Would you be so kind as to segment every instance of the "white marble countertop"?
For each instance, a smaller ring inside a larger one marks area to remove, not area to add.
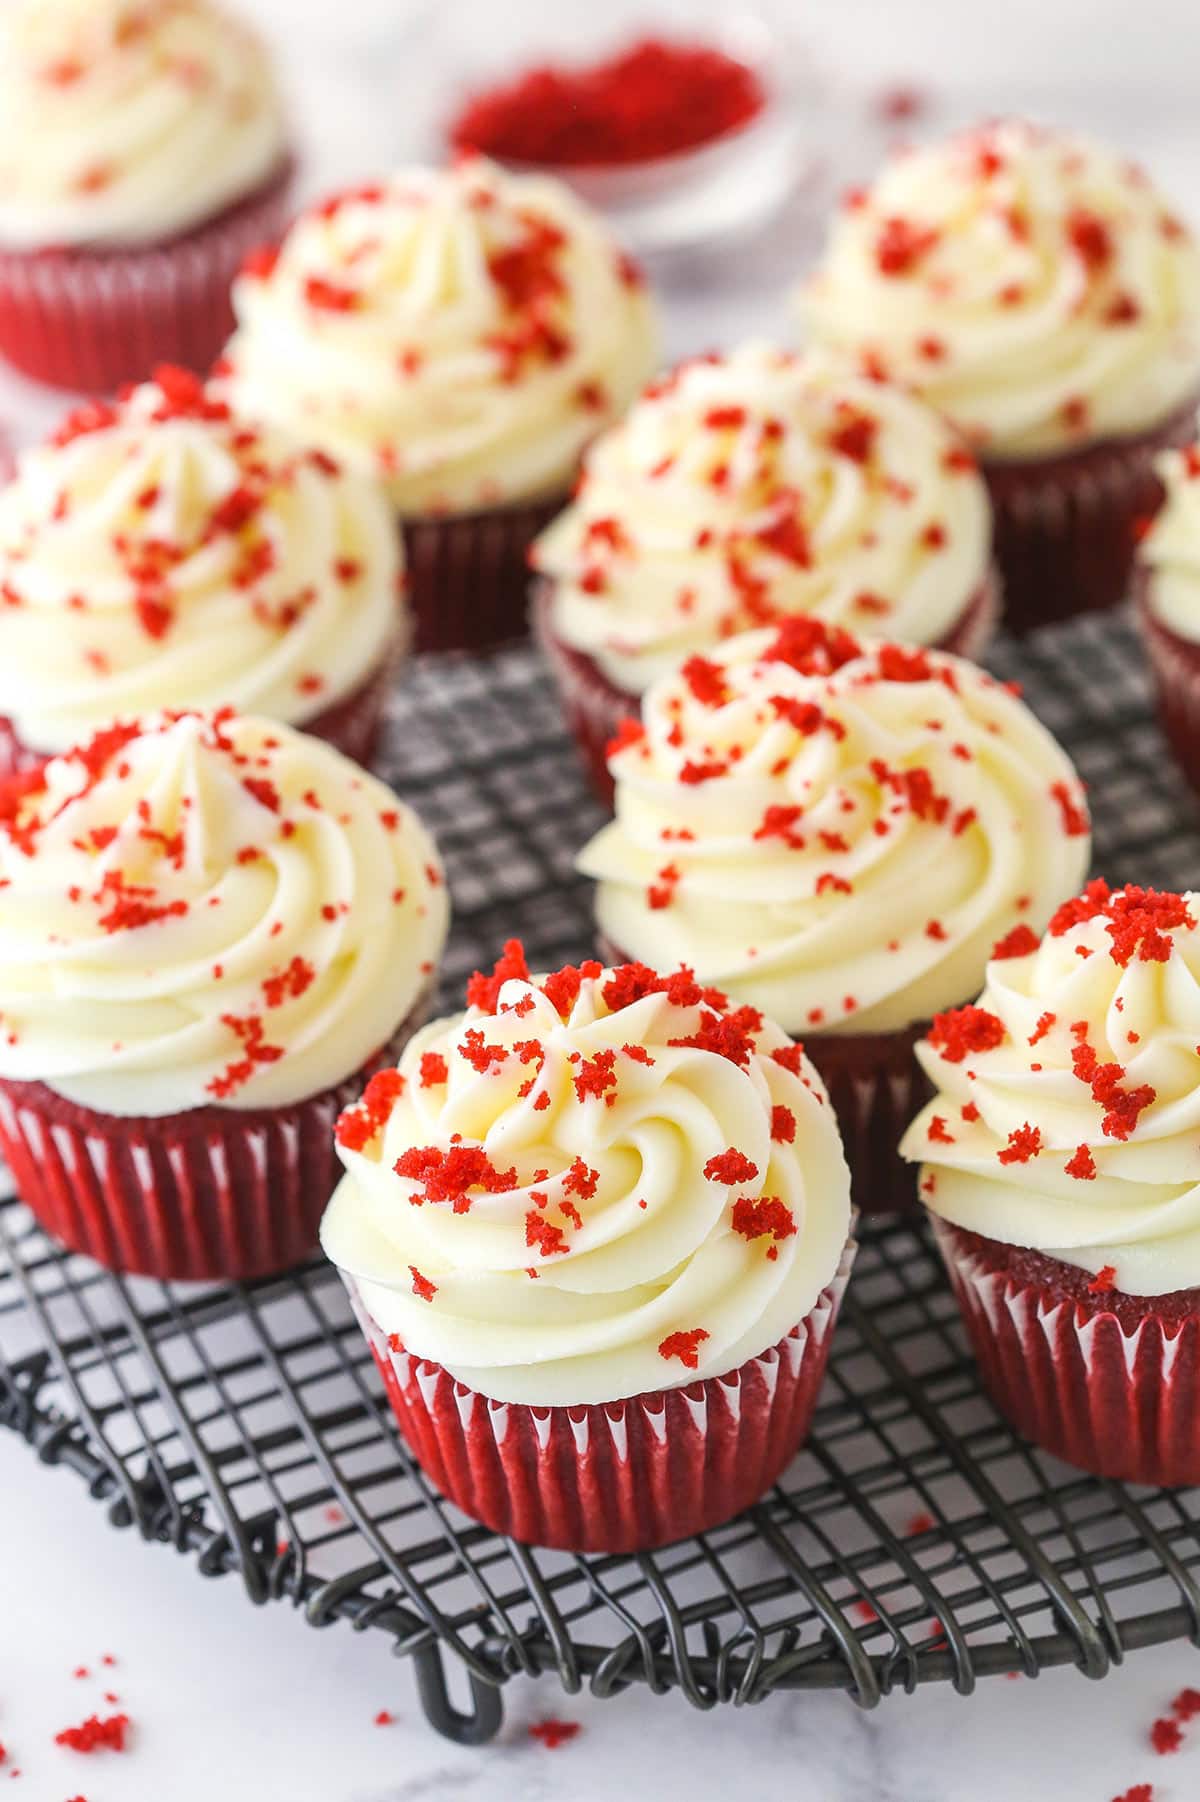
[[[72,1475],[44,1469],[12,1437],[0,1434],[0,1736],[16,1802],[212,1802],[380,1802],[467,1797],[596,1802],[628,1792],[664,1802],[707,1802],[749,1786],[758,1797],[821,1802],[1109,1802],[1137,1783],[1153,1783],[1153,1802],[1194,1802],[1200,1795],[1200,1719],[1170,1758],[1152,1752],[1148,1728],[1184,1684],[1200,1685],[1200,1653],[1182,1644],[1137,1654],[1098,1686],[1065,1669],[1035,1681],[989,1679],[968,1699],[935,1685],[864,1714],[838,1694],[776,1697],[752,1712],[695,1713],[676,1696],[565,1697],[552,1679],[509,1686],[502,1735],[481,1751],[444,1743],[423,1722],[409,1668],[389,1659],[379,1636],[307,1629],[284,1605],[251,1610],[232,1579],[202,1582],[188,1561],[114,1531]],[[947,117],[1015,106],[1094,127],[1142,155],[1192,212],[1200,214],[1200,127],[1194,123],[1194,58],[1182,54],[1191,0],[1138,9],[1124,0],[1019,0],[962,13],[948,31],[943,0],[845,0],[819,12],[819,51],[847,97],[834,108],[843,162],[871,163],[882,137],[859,128],[861,96],[879,83],[915,79],[939,94]],[[397,0],[355,0],[341,10],[307,0],[243,0],[244,8],[279,34],[307,141],[311,185],[329,186],[401,155],[411,134],[411,70],[439,9]],[[752,330],[783,330],[782,284],[794,247],[777,239],[770,255],[738,261],[736,287],[675,297],[671,348],[692,349]],[[129,1752],[84,1758],[53,1745],[54,1732],[100,1708],[107,1690],[134,1721]],[[50,422],[62,405],[8,380],[0,384],[0,417],[24,440]],[[581,1734],[552,1753],[529,1737],[528,1726],[550,1716],[580,1723]],[[464,35],[509,21],[513,8],[490,5],[440,10],[466,19]],[[406,41],[398,24],[403,14],[416,20]]]

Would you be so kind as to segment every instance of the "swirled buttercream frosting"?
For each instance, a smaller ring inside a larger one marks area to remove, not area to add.
[[[866,367],[911,386],[957,425],[990,461],[1045,456],[1091,441],[1128,437],[1155,427],[1195,397],[1200,383],[1200,250],[1191,234],[1140,169],[1097,143],[1016,120],[1004,120],[892,158],[873,185],[848,196],[821,263],[801,294],[802,311],[815,339],[858,355]]]
[[[656,316],[639,273],[608,235],[607,228],[560,183],[546,178],[505,174],[481,159],[469,158],[446,170],[410,169],[335,197],[303,214],[276,251],[255,259],[234,288],[239,327],[228,350],[229,380],[248,411],[283,422],[352,464],[383,476],[403,514],[462,513],[553,495],[571,484],[582,449],[604,424],[623,411],[658,361]]]
[[[1113,891],[1099,879],[1055,913],[1043,938],[992,960],[979,1001],[937,1017],[917,1053],[937,1092],[902,1141],[902,1154],[923,1166],[920,1185],[924,1201],[936,1215],[986,1237],[1040,1251],[1095,1275],[1096,1286],[1149,1296],[1200,1286],[1200,898],[1129,887]]]
[[[871,382],[845,360],[816,349],[799,355],[754,342],[727,354],[690,361],[647,389],[626,417],[591,445],[575,500],[535,543],[533,565],[553,582],[553,631],[571,646],[593,658],[614,686],[638,695],[676,662],[732,634],[796,613],[917,643],[936,643],[950,633],[987,580],[991,538],[990,506],[970,450],[930,408],[895,385]]]
[[[70,416],[48,443],[23,454],[16,478],[0,492],[0,708],[26,745],[39,752],[65,751],[116,718],[174,706],[208,708],[225,704],[299,725],[349,695],[380,666],[404,633],[402,552],[383,488],[279,432],[240,417],[188,372],[164,366],[120,403],[92,402]]]
[[[1139,549],[1139,563],[1148,578],[1144,594],[1149,609],[1171,632],[1192,643],[1200,642],[1200,448],[1190,447],[1183,450],[1167,452],[1157,459],[1155,467],[1165,491],[1164,501]]]
[[[371,1317],[409,1353],[439,1362],[461,1381],[494,1399],[537,1405],[597,1404],[727,1373],[779,1341],[806,1317],[837,1269],[849,1233],[848,1175],[832,1110],[804,1051],[754,1008],[736,1006],[683,971],[662,978],[640,964],[604,970],[597,962],[533,978],[514,940],[492,976],[472,979],[466,1014],[428,1025],[338,1125],[345,1174],[321,1229],[325,1252],[357,1284]]]
[[[693,657],[646,693],[641,723],[628,721],[608,760],[616,785],[616,818],[583,849],[578,867],[597,881],[596,914],[601,934],[623,953],[662,965],[683,959],[700,978],[767,1012],[791,1032],[885,1033],[917,1023],[977,990],[992,946],[1003,933],[1039,930],[1087,873],[1090,827],[1079,782],[1066,755],[1015,694],[972,664],[949,654],[870,641],[802,617],[719,645],[709,658]]]
[[[327,745],[269,721],[218,714],[164,714],[141,724],[116,725],[33,774],[0,784],[0,1078],[40,1082],[84,1107],[117,1116],[162,1116],[215,1104],[240,1109],[280,1107],[322,1092],[358,1072],[390,1039],[427,990],[447,932],[448,903],[437,851],[418,818],[385,787]]]

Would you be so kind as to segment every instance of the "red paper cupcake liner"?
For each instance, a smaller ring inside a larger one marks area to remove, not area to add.
[[[411,1355],[391,1342],[371,1316],[352,1278],[344,1279],[408,1447],[446,1498],[493,1530],[529,1543],[577,1552],[622,1553],[646,1550],[716,1527],[759,1499],[790,1462],[808,1430],[826,1367],[832,1335],[856,1248],[850,1240],[836,1273],[805,1320],[776,1345],[726,1375],[605,1405],[539,1407],[494,1402],[456,1380],[441,1365]]]
[[[332,1134],[337,1115],[357,1100],[369,1075],[392,1064],[427,1014],[429,989],[386,1047],[361,1070],[328,1090],[287,1107],[246,1111],[210,1106],[163,1118],[119,1118],[78,1106],[41,1083],[0,1080],[0,1148],[21,1198],[47,1232],[71,1250],[88,1255],[109,1269],[169,1280],[241,1280],[274,1274],[303,1260],[315,1247],[321,1217],[341,1173]]]
[[[549,501],[502,507],[474,513],[402,521],[408,573],[408,594],[415,619],[417,651],[481,650],[527,636],[529,631],[529,546],[560,511],[568,498],[564,495]]]
[[[916,1167],[899,1158],[899,1140],[933,1091],[915,1056],[913,1049],[929,1028],[924,1023],[891,1033],[870,1035],[805,1035],[804,1048],[823,1079],[837,1118],[851,1174],[852,1201],[860,1213],[872,1215],[913,1209],[918,1203]]]
[[[1127,597],[1140,522],[1153,513],[1161,498],[1161,487],[1152,464],[1162,450],[1192,442],[1197,437],[1197,396],[1153,430],[1128,439],[1105,441],[1061,456],[1021,462],[981,464],[994,513],[995,551],[1003,582],[1005,626],[1019,634],[1081,614],[1114,607]]]
[[[147,376],[156,363],[169,362],[202,372],[212,364],[234,327],[231,286],[250,250],[279,237],[286,223],[294,168],[290,159],[278,173],[245,200],[181,237],[160,246],[105,251],[62,249],[32,252],[0,251],[0,354],[26,375],[47,385],[102,394]]]
[[[1155,614],[1151,603],[1151,580],[1149,571],[1142,569],[1135,573],[1134,588],[1138,621],[1154,679],[1159,720],[1165,736],[1177,762],[1192,787],[1200,794],[1200,645],[1184,639],[1167,627]]]
[[[615,784],[606,764],[606,750],[623,718],[640,716],[640,696],[622,690],[609,681],[591,655],[572,647],[556,634],[552,626],[553,584],[542,578],[535,585],[531,615],[534,636],[555,680],[564,717],[578,745],[588,780],[601,803],[612,811]],[[990,571],[951,632],[936,647],[970,659],[978,659],[991,637],[1001,610],[1000,584],[996,572]]]
[[[402,645],[387,657],[380,667],[351,693],[307,721],[298,721],[296,729],[322,739],[363,767],[371,768],[385,721],[386,705],[403,657]],[[21,739],[9,718],[0,714],[0,778],[39,768],[54,754],[34,750]]]
[[[1088,1291],[1089,1274],[1059,1261],[985,1238],[933,1217],[934,1232],[963,1316],[983,1380],[998,1408],[1024,1437],[1069,1463],[1096,1475],[1147,1484],[1170,1486],[1200,1483],[1200,1289],[1155,1298]]]

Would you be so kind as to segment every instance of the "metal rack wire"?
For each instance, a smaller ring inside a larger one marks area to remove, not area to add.
[[[235,1574],[251,1601],[289,1600],[313,1626],[344,1620],[414,1659],[425,1709],[437,1729],[465,1743],[487,1740],[501,1723],[501,1686],[517,1674],[557,1671],[565,1689],[679,1688],[697,1707],[755,1702],[780,1689],[844,1688],[866,1707],[894,1688],[943,1679],[966,1693],[981,1675],[1071,1662],[1098,1678],[1131,1647],[1200,1633],[1200,1493],[1134,1490],[1084,1477],[1023,1444],[980,1393],[941,1269],[920,1223],[874,1225],[866,1232],[811,1442],[769,1496],[729,1526],[651,1555],[586,1559],[514,1544],[475,1525],[442,1500],[406,1454],[336,1275],[319,1262],[257,1286],[172,1287],[114,1276],[53,1246],[0,1185],[0,1422],[22,1435],[41,1458],[76,1472],[115,1523],[193,1555],[204,1575]],[[531,652],[514,649],[487,661],[445,660],[419,667],[394,702],[386,772],[439,834],[458,908],[443,998],[515,932],[544,966],[588,952],[588,894],[572,871],[572,854],[597,822],[564,739],[553,698]],[[1016,678],[1090,783],[1097,822],[1097,868],[1110,877],[1179,887],[1200,882],[1200,814],[1170,767],[1150,715],[1142,665],[1127,621],[1088,620],[997,651],[992,667]],[[448,1672],[466,1672],[467,1699],[452,1700]]]

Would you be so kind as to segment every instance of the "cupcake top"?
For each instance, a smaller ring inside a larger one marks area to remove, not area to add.
[[[1020,121],[1004,120],[892,159],[870,189],[852,193],[832,233],[824,259],[800,303],[815,337],[858,353],[865,365],[913,387],[957,424],[989,459],[1041,457],[1070,449],[1083,442],[1124,437],[1151,429],[1195,397],[1200,381],[1200,253],[1194,240],[1139,169],[1100,145]]]
[[[576,500],[534,545],[533,565],[554,580],[553,628],[567,643],[593,657],[615,687],[638,695],[681,659],[737,632],[796,612],[922,644],[946,637],[988,577],[991,530],[988,500],[970,452],[930,409],[895,386],[873,382],[820,349],[798,355],[753,342],[727,355],[690,361],[647,389],[625,420],[590,447]]]
[[[866,641],[803,616],[726,642],[708,658],[693,657],[647,692],[642,723],[627,722],[608,759],[616,784],[616,818],[583,849],[578,867],[595,880],[598,928],[613,947],[662,966],[682,958],[698,977],[767,1012],[791,1032],[887,1033],[924,1020],[978,988],[992,944],[1004,932],[1028,939],[1085,877],[1089,856],[1089,822],[1078,778],[1064,753],[1015,694],[969,662],[941,653]]]
[[[556,180],[509,175],[473,156],[446,170],[406,169],[381,182],[342,193],[303,214],[276,251],[253,258],[234,289],[239,328],[227,352],[232,388],[252,413],[280,419],[357,466],[383,475],[403,513],[467,512],[555,494],[569,486],[583,447],[604,423],[622,411],[657,362],[657,320],[638,271],[611,240],[604,224]]]
[[[1191,642],[1200,642],[1200,448],[1192,446],[1182,450],[1166,452],[1157,459],[1155,467],[1165,489],[1165,500],[1139,550],[1139,562],[1148,577],[1144,599],[1153,613],[1170,631]]]
[[[49,752],[65,750],[116,717],[173,705],[208,707],[225,703],[292,722],[308,720],[351,692],[380,664],[401,625],[402,554],[385,494],[374,482],[343,469],[325,453],[305,450],[277,431],[246,422],[184,370],[163,368],[119,404],[91,403],[72,416],[46,445],[23,455],[16,480],[0,490],[0,709],[32,749]]]
[[[1096,1286],[1151,1296],[1200,1285],[1200,898],[1129,887],[1113,891],[1099,879],[1056,912],[1042,941],[996,947],[979,1002],[936,1017],[917,1055],[938,1091],[901,1143],[904,1156],[924,1164],[920,1190],[929,1208],[953,1223],[1001,1242],[1036,1249],[1096,1275]]]
[[[236,1109],[276,1108],[320,1093],[356,1074],[389,1039],[428,987],[447,932],[448,900],[436,848],[417,817],[384,786],[326,745],[274,723],[224,712],[167,713],[141,724],[117,724],[33,774],[0,783],[0,1078],[43,1083],[75,1103],[117,1116],[163,1116],[215,1104]]]
[[[804,1052],[758,1012],[699,986],[686,969],[665,978],[638,964],[605,971],[597,962],[532,978],[518,942],[510,941],[492,976],[471,979],[466,1014],[429,1025],[338,1123],[338,1142],[347,1171],[324,1220],[321,1240],[330,1259],[357,1279],[371,1315],[399,1344],[491,1398],[539,1406],[601,1403],[721,1375],[774,1346],[804,1319],[837,1271],[850,1228],[849,1179],[832,1110]]]
[[[287,154],[285,117],[266,52],[256,36],[210,0],[14,0],[0,20],[0,105],[4,142],[0,149],[0,243],[10,248],[142,246],[171,240],[246,197],[281,167]]]

